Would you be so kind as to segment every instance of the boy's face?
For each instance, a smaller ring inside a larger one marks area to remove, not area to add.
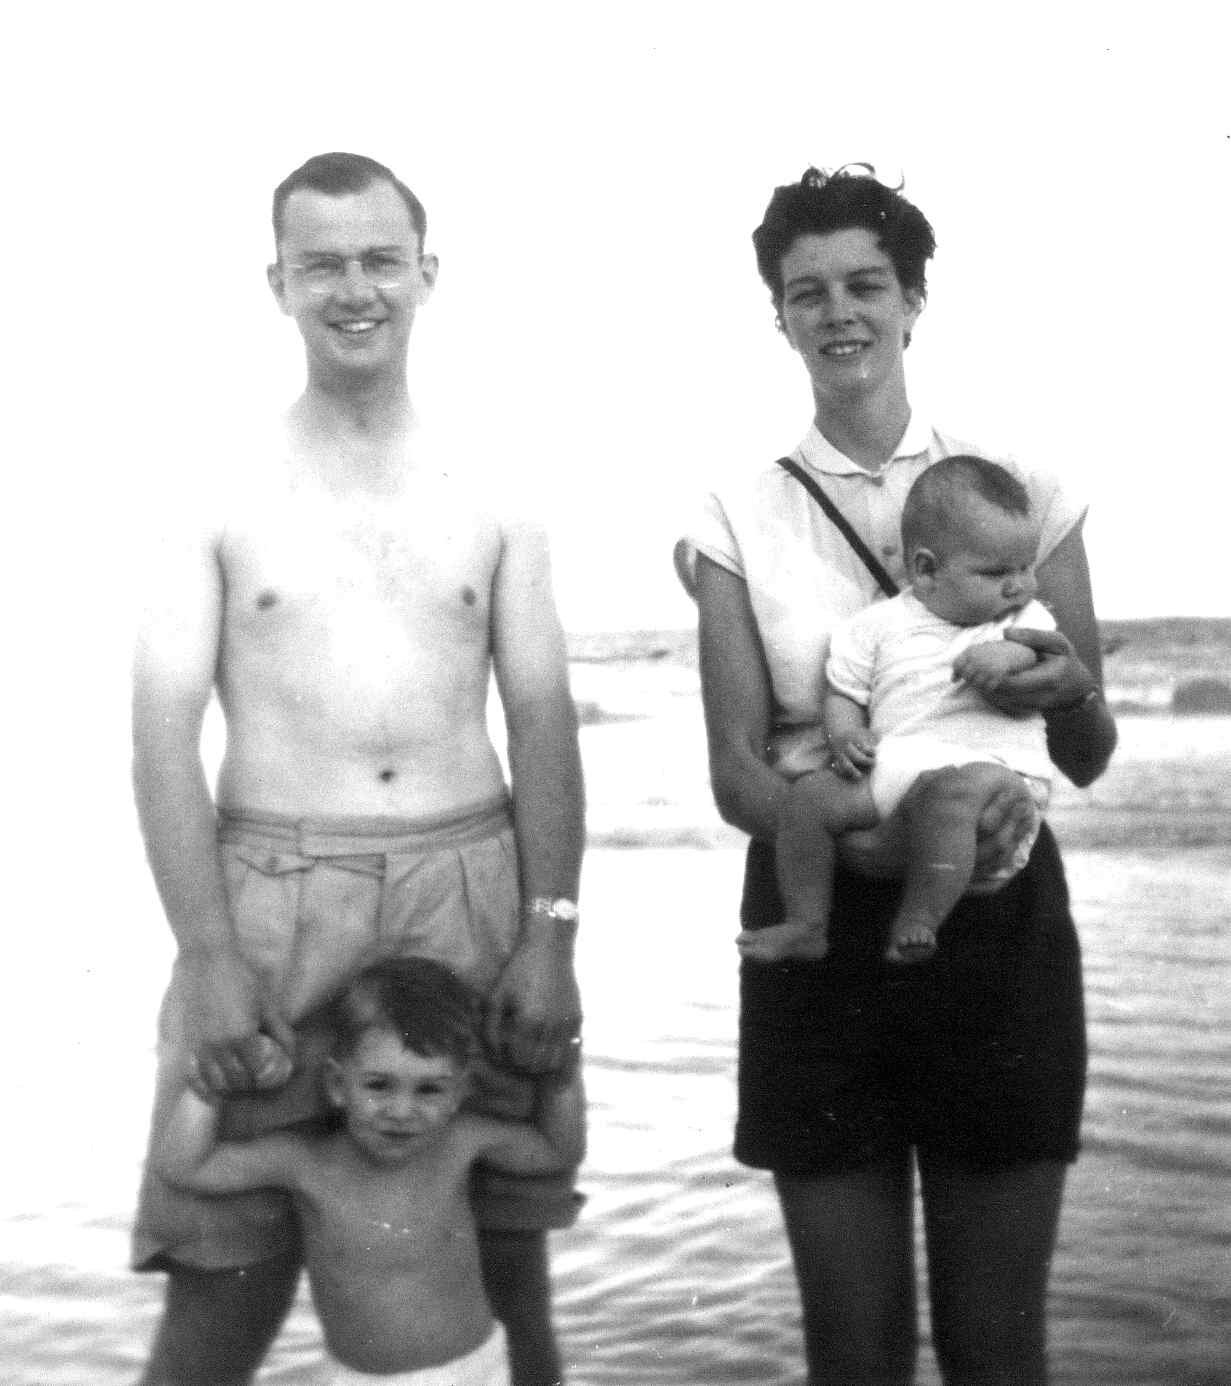
[[[449,1056],[421,1054],[406,1048],[398,1035],[386,1029],[372,1029],[363,1034],[353,1052],[342,1060],[331,1060],[324,1075],[329,1099],[345,1113],[347,1131],[360,1150],[376,1164],[395,1165],[411,1158],[447,1126],[459,1109],[467,1091],[466,1070]]]
[[[941,555],[924,548],[917,549],[914,560],[914,590],[929,611],[957,625],[970,626],[1001,619],[1024,607],[1038,591],[1035,570],[1039,537],[1038,527],[1030,517],[1010,514],[984,501],[974,501],[959,533],[951,536]]]

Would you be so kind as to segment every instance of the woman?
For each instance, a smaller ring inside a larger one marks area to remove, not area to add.
[[[852,842],[836,883],[829,954],[820,962],[742,964],[738,1159],[773,1172],[802,1294],[810,1384],[909,1383],[916,1357],[912,1216],[914,1163],[922,1184],[934,1342],[947,1384],[1045,1382],[1044,1299],[1066,1168],[1076,1155],[1085,1062],[1079,955],[1055,841],[1044,826],[1027,866],[1001,891],[966,896],[942,931],[934,960],[903,970],[880,958],[898,887],[885,876],[889,863]],[[829,175],[810,169],[799,183],[776,189],[753,244],[784,335],[809,370],[815,422],[792,459],[822,486],[899,585],[905,582],[898,530],[903,497],[918,473],[942,456],[979,451],[911,413],[902,356],[924,305],[933,231],[919,210],[860,165]],[[782,919],[773,868],[773,839],[784,822],[808,820],[817,775],[789,782],[771,769],[769,747],[776,731],[817,720],[828,629],[880,595],[876,578],[796,477],[771,461],[716,496],[679,555],[699,603],[702,682],[715,797],[724,818],[751,834],[742,916],[746,929]],[[992,454],[1024,480],[1042,527],[1038,594],[1055,616],[1059,632],[1025,632],[1038,661],[997,696],[999,706],[1042,710],[1055,765],[1081,786],[1101,774],[1115,744],[1115,727],[1100,693],[1101,660],[1081,530],[1082,514],[1053,479]],[[1029,810],[1012,798],[996,801],[980,824],[980,862],[989,873],[1009,857]]]

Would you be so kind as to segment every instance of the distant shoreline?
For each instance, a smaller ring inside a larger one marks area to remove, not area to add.
[[[570,631],[567,636],[569,657],[573,662],[609,663],[618,661],[673,658],[686,660],[695,655],[696,632],[694,627],[679,628],[643,628],[614,630]],[[1231,618],[1170,616],[1103,620],[1099,624],[1104,646],[1109,652],[1131,644],[1179,647],[1202,645],[1226,646],[1231,652]]]

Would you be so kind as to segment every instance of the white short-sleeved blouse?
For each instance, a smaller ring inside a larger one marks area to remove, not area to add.
[[[745,580],[769,668],[777,725],[808,723],[818,720],[829,634],[836,623],[882,596],[875,579],[799,481],[771,460],[706,497],[700,514],[683,542],[685,572],[691,568],[698,552]],[[1040,565],[1085,513],[1051,473],[1022,466],[1012,458],[940,431],[913,416],[892,458],[879,473],[870,474],[829,444],[814,425],[791,456],[815,477],[899,586],[907,585],[900,540],[900,517],[907,492],[920,472],[943,457],[969,452],[1000,463],[1020,478],[1030,494],[1032,508],[1041,525]]]

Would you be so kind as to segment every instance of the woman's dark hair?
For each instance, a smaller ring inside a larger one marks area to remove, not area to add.
[[[344,1058],[353,1052],[363,1035],[372,1029],[395,1032],[406,1048],[421,1055],[441,1055],[466,1068],[476,1055],[478,1040],[479,1000],[473,989],[445,965],[422,956],[387,959],[364,969],[333,1004],[334,1058]]]
[[[892,263],[902,289],[926,296],[926,265],[936,249],[934,231],[922,213],[897,190],[880,183],[871,164],[847,164],[832,172],[809,167],[797,183],[777,187],[753,236],[759,273],[770,290],[776,310],[781,310],[784,291],[781,260],[799,236],[827,233],[858,227],[869,230]]]

